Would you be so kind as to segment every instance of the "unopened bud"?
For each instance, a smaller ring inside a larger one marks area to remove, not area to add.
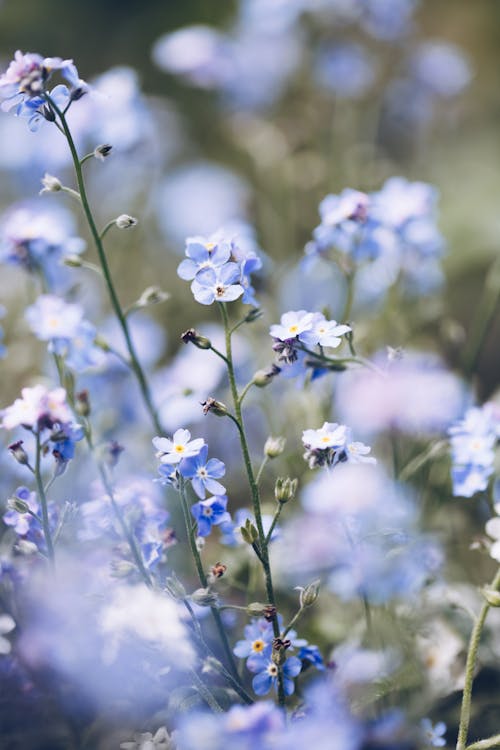
[[[286,438],[280,436],[278,437],[273,437],[268,437],[264,446],[264,455],[271,459],[275,458],[282,454],[284,450],[286,443]]]
[[[113,468],[117,465],[121,453],[125,450],[123,446],[118,443],[119,442],[112,440],[105,446],[103,458],[110,467]]]
[[[271,604],[267,604],[265,608],[263,614],[264,619],[269,622],[273,622],[276,619],[277,615],[277,610],[275,606]]]
[[[500,607],[500,592],[493,589],[488,588],[484,588],[480,591],[490,606],[496,607]]]
[[[257,602],[253,602],[247,605],[246,610],[247,614],[252,617],[259,617],[263,616],[266,612],[269,605],[263,603]]]
[[[240,527],[241,536],[245,542],[251,545],[255,543],[258,539],[258,531],[257,529],[250,519],[247,518],[244,525]]]
[[[136,303],[136,307],[145,307],[151,305],[162,303],[168,299],[170,295],[162,290],[156,286],[150,286],[145,289]]]
[[[305,608],[313,605],[318,598],[320,583],[319,579],[309,584],[305,587],[295,587],[300,592],[299,597],[300,608]]]
[[[29,458],[27,453],[23,447],[23,442],[24,441],[20,440],[8,446],[8,449],[18,463],[22,465],[27,465],[29,462]]]
[[[106,157],[108,157],[112,150],[112,146],[108,144],[102,144],[97,146],[94,150],[94,157],[99,160],[104,161]]]
[[[199,334],[194,328],[190,328],[181,335],[181,339],[185,344],[189,343],[193,343],[197,347],[204,350],[207,350],[211,348],[211,341],[207,338]]]
[[[210,412],[216,416],[221,417],[227,416],[229,412],[227,406],[221,402],[210,397],[205,401],[200,404],[203,408],[203,414],[206,415]]]
[[[294,498],[297,490],[298,483],[298,479],[283,478],[279,477],[276,481],[275,488],[275,498],[278,503],[285,504]]]
[[[108,343],[102,336],[99,335],[98,334],[94,340],[94,344],[105,352],[109,352],[110,351],[110,347]]]
[[[84,417],[88,417],[91,412],[91,407],[89,398],[89,394],[87,390],[82,390],[75,395],[75,410],[77,414]]]
[[[166,578],[165,585],[165,589],[174,599],[182,601],[186,598],[187,594],[186,590],[184,586],[174,573],[173,575]]]
[[[120,229],[128,229],[136,226],[138,222],[136,218],[126,214],[122,214],[116,218],[115,222],[116,226]]]
[[[47,193],[57,192],[61,191],[63,187],[62,184],[58,178],[46,172],[41,181],[43,187],[40,191],[40,195]]]
[[[262,311],[258,308],[252,308],[247,314],[244,319],[245,323],[251,323],[253,322],[262,316]]]
[[[209,588],[199,588],[192,593],[190,599],[196,604],[203,607],[212,607],[218,605],[218,595]]]
[[[270,384],[275,377],[281,372],[281,368],[274,364],[272,364],[269,368],[265,369],[259,370],[254,374],[252,381],[255,386],[260,387],[264,387]]]
[[[227,566],[220,562],[218,562],[213,566],[212,566],[208,575],[208,579],[210,583],[212,583],[219,579],[223,577],[227,570]]]
[[[82,260],[77,254],[70,254],[72,255],[67,255],[63,257],[63,264],[70,267],[80,267],[84,264]]]
[[[285,663],[286,659],[286,650],[291,647],[291,642],[289,639],[283,640],[280,638],[275,638],[272,644],[272,648],[271,659],[276,665],[281,666]]]
[[[23,499],[16,497],[12,497],[8,499],[6,504],[8,509],[16,511],[17,513],[24,514],[30,511],[29,505]]]

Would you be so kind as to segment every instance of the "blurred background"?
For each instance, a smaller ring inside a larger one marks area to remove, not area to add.
[[[401,0],[386,2],[315,0],[311,2],[165,2],[41,0],[3,0],[0,6],[0,57],[4,68],[16,49],[73,58],[84,80],[97,79],[109,104],[100,115],[73,115],[80,143],[90,146],[96,139],[110,140],[115,148],[112,169],[92,169],[94,195],[104,220],[124,211],[140,216],[141,227],[114,259],[125,295],[140,292],[138,280],[151,284],[150,266],[160,257],[164,270],[162,283],[176,299],[178,286],[172,274],[187,234],[211,232],[229,220],[242,220],[254,226],[258,242],[269,258],[291,263],[300,257],[318,219],[317,204],[329,192],[337,193],[347,186],[364,190],[378,189],[387,177],[396,174],[433,183],[440,191],[440,227],[447,241],[445,297],[420,300],[419,313],[411,316],[418,333],[456,364],[481,293],[486,268],[497,253],[500,224],[498,209],[498,51],[500,47],[500,7],[490,0]],[[0,123],[0,200],[4,206],[37,193],[44,170],[63,176],[69,162],[56,133],[28,133],[24,123],[2,116]],[[481,357],[479,386],[483,396],[491,394],[498,382],[498,320]],[[400,320],[390,320],[391,343],[402,346],[416,333]],[[170,350],[175,349],[182,323],[172,322],[173,302],[165,313],[170,321]],[[170,40],[169,32],[196,25],[192,38]],[[6,307],[13,309],[7,293]],[[4,326],[9,339],[9,320]]]

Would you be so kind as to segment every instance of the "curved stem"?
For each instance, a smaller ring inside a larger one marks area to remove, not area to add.
[[[197,545],[192,523],[186,494],[184,477],[179,476],[179,492],[181,500],[181,505],[188,541],[195,564],[201,586],[207,589],[208,581],[203,566]],[[231,672],[235,678],[238,678],[237,670],[233,655],[221,617],[220,613],[217,606],[210,607],[230,668]]]
[[[456,750],[466,750],[468,732],[470,721],[471,709],[472,691],[477,655],[483,628],[489,611],[491,606],[488,602],[484,602],[471,634],[468,651],[465,672],[465,677]],[[490,587],[493,590],[498,591],[500,587],[500,569],[499,569]]]
[[[500,748],[500,735],[496,735],[489,738],[484,739],[473,743],[467,746],[467,750],[489,750],[493,748]]]
[[[41,518],[44,537],[47,549],[47,556],[52,567],[54,567],[54,548],[50,526],[48,510],[48,505],[42,478],[41,473],[41,454],[40,433],[37,429],[36,436],[35,478],[42,512]]]
[[[139,361],[132,341],[128,324],[120,303],[113,281],[101,237],[97,228],[88,199],[81,164],[71,132],[64,114],[58,107],[50,96],[46,93],[45,97],[49,105],[58,116],[70,149],[83,209],[96,248],[113,309],[123,334],[130,357],[130,366],[136,376],[142,396],[155,428],[158,433],[163,432],[153,403],[152,398],[145,374]]]
[[[238,428],[242,453],[250,487],[254,514],[259,538],[259,558],[262,564],[268,601],[276,609],[276,604],[267,544],[262,519],[260,496],[258,485],[254,473],[250,456],[242,415],[240,399],[236,383],[232,354],[231,330],[225,303],[218,303],[220,308],[224,324],[228,376],[235,413],[234,421]],[[278,699],[281,706],[285,705],[284,683],[282,669],[278,671]],[[280,631],[277,614],[272,620],[274,637],[279,639]]]

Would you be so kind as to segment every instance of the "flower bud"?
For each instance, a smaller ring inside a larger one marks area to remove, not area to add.
[[[6,504],[8,509],[16,511],[17,513],[24,514],[30,511],[29,505],[22,499],[18,497],[12,497],[8,499]]]
[[[165,589],[174,599],[182,601],[186,598],[187,594],[185,587],[175,574],[166,578],[165,585]]]
[[[268,605],[263,603],[257,602],[253,602],[247,605],[246,610],[247,614],[251,617],[260,617],[264,615],[267,611]]]
[[[112,439],[104,448],[103,455],[103,459],[109,467],[114,468],[117,464],[121,453],[126,449],[116,441]]]
[[[251,323],[258,319],[258,318],[262,317],[262,311],[258,308],[252,308],[247,314],[244,319],[245,323]]]
[[[320,584],[320,580],[318,579],[309,584],[305,587],[295,587],[300,592],[299,597],[300,608],[305,608],[313,605],[318,597]]]
[[[84,417],[88,417],[91,412],[91,407],[89,398],[89,394],[87,390],[82,390],[75,395],[75,410],[77,414]]]
[[[275,486],[275,498],[278,503],[284,504],[292,500],[295,496],[298,484],[298,479],[283,478],[279,477],[276,481]]]
[[[250,519],[247,518],[244,525],[240,529],[243,540],[247,543],[251,545],[255,543],[258,539],[258,531],[257,529]]]
[[[272,459],[277,457],[283,453],[285,446],[286,442],[286,438],[280,436],[276,437],[269,436],[266,441],[264,448],[264,453],[268,458]]]
[[[46,172],[41,181],[43,187],[40,191],[40,195],[47,193],[58,192],[62,190],[62,184],[58,178]]]
[[[209,583],[213,583],[224,576],[227,570],[227,566],[220,562],[218,562],[213,566],[212,566],[208,574],[207,578]]]
[[[116,226],[120,229],[128,229],[136,226],[138,222],[137,219],[126,214],[122,214],[116,218],[115,222]]]
[[[218,602],[218,597],[216,593],[210,590],[210,588],[199,588],[192,593],[190,598],[193,602],[199,606],[212,607],[217,606]]]
[[[84,264],[82,260],[77,254],[71,254],[63,257],[63,264],[70,267],[80,267]]]
[[[271,604],[267,604],[265,608],[263,614],[264,619],[268,622],[273,622],[277,617],[277,610],[275,606]]]
[[[201,403],[203,410],[203,414],[206,415],[210,412],[216,416],[221,417],[227,416],[229,412],[227,406],[221,402],[210,397],[205,401]]]
[[[94,157],[99,160],[104,161],[106,157],[110,155],[112,148],[112,146],[108,144],[99,144],[94,150]]]
[[[496,607],[500,607],[500,592],[490,588],[484,588],[480,591],[490,606]]]
[[[23,442],[24,441],[20,440],[8,446],[8,449],[16,460],[16,461],[22,465],[27,465],[29,462],[29,458],[27,453],[23,447]]]
[[[270,384],[275,377],[281,372],[281,368],[274,364],[272,364],[269,368],[265,369],[258,370],[254,375],[252,381],[255,386],[260,387],[264,387]]]
[[[207,338],[198,334],[194,328],[190,328],[181,335],[181,339],[185,344],[192,343],[200,349],[207,350],[211,348],[211,341]]]
[[[135,303],[137,307],[145,307],[151,305],[162,303],[168,299],[170,295],[162,290],[156,286],[150,286],[145,289],[136,303]]]

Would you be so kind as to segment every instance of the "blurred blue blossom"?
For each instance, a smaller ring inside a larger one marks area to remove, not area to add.
[[[375,63],[361,44],[342,42],[319,50],[315,66],[315,77],[318,83],[324,88],[331,91],[339,98],[354,99],[361,97],[368,91],[375,81],[376,71]]]
[[[429,718],[423,718],[420,725],[422,732],[423,738],[427,745],[431,747],[444,747],[446,744],[446,740],[445,736],[447,728],[445,722],[437,722],[434,726]]]
[[[500,411],[494,403],[486,403],[482,407],[469,409],[462,420],[455,424],[449,429],[452,460],[452,470],[453,494],[457,496],[470,497],[477,492],[486,490],[490,478],[494,471],[495,449],[500,437]]]

